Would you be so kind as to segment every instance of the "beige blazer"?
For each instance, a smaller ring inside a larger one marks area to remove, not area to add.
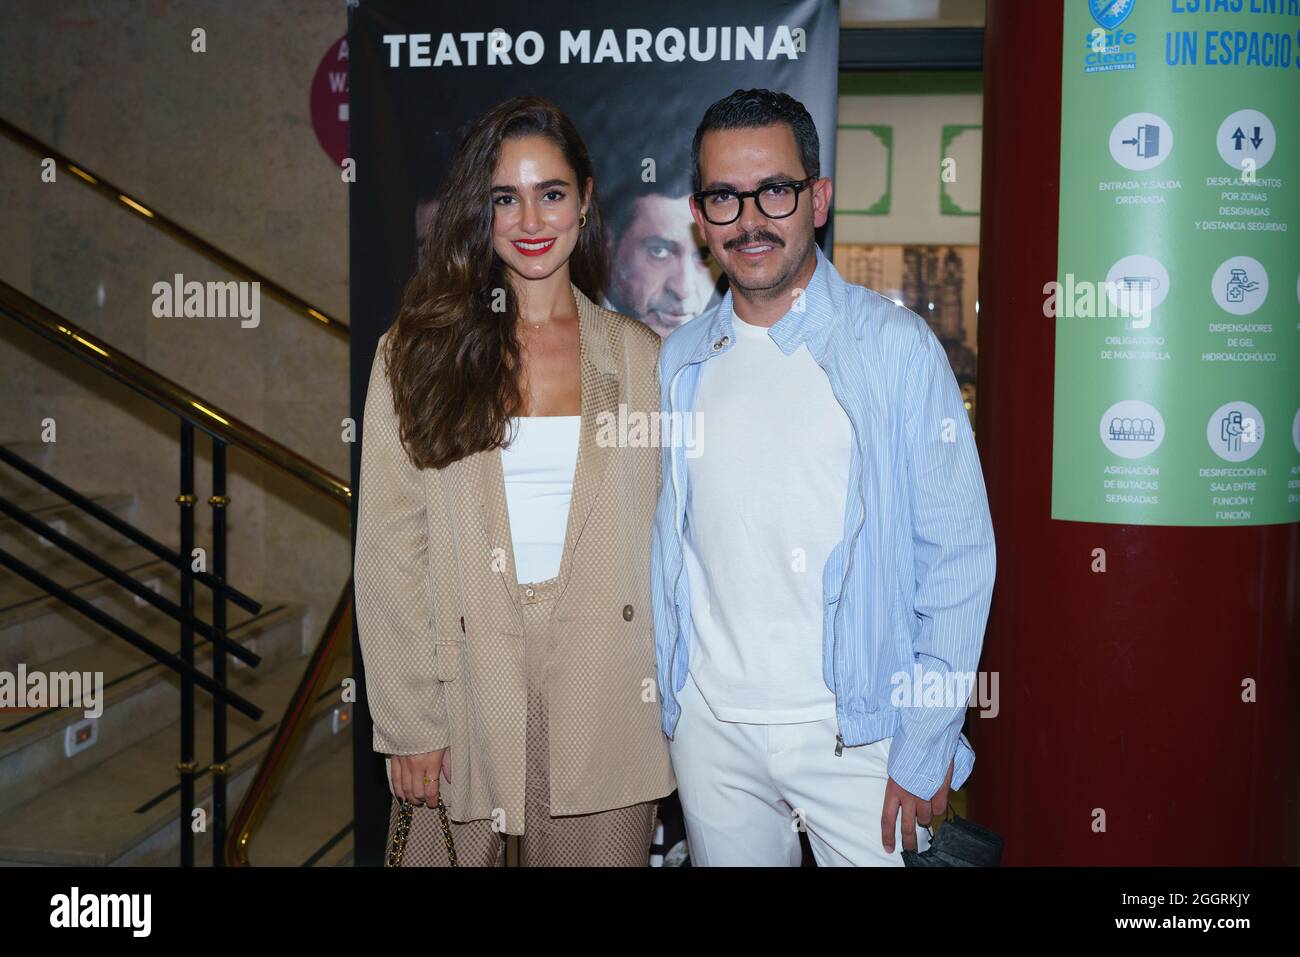
[[[504,833],[522,834],[524,813],[526,691],[520,610],[500,451],[479,452],[441,469],[416,469],[402,446],[390,386],[377,348],[365,406],[354,567],[356,612],[376,751],[388,755],[424,753],[450,746],[452,782],[440,779],[441,794],[454,821],[494,818]],[[649,572],[652,521],[662,477],[657,444],[608,441],[621,413],[658,411],[658,335],[638,321],[599,307],[573,286],[580,324],[581,428],[573,491],[551,625],[553,656],[547,674],[552,814],[565,815],[608,810],[662,797],[675,789],[656,689]]]

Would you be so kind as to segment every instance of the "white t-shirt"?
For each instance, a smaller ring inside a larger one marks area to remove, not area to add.
[[[826,376],[803,344],[787,357],[763,328],[735,318],[735,342],[729,350],[704,362],[696,406],[703,428],[701,454],[688,459],[687,530],[684,545],[694,627],[689,672],[719,720],[761,723],[789,723],[832,718],[836,699],[822,677],[823,569],[827,556],[842,536],[853,429]]]
[[[581,415],[513,417],[513,440],[500,451],[517,581],[521,583],[544,581],[558,574],[566,534],[579,440]]]

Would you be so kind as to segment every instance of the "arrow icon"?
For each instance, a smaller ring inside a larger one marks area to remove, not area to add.
[[[1243,148],[1242,143],[1245,138],[1245,134],[1239,126],[1231,135],[1235,142],[1235,148],[1238,152]]]
[[[1262,138],[1260,135],[1260,126],[1254,126],[1254,134],[1250,141],[1255,148],[1258,149],[1262,142]]]

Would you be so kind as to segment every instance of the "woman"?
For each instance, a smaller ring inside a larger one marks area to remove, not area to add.
[[[544,99],[525,96],[500,104],[473,124],[455,156],[393,328],[380,337],[366,401],[355,561],[356,605],[376,751],[386,754],[393,799],[389,842],[399,834],[400,801],[413,802],[404,864],[448,864],[437,803],[445,802],[451,841],[459,865],[491,865],[504,861],[504,835],[522,835],[526,865],[646,865],[656,802],[675,788],[656,697],[649,574],[651,524],[660,483],[658,447],[612,440],[620,413],[658,410],[658,336],[639,322],[597,306],[605,273],[605,247],[590,158],[570,119]]]

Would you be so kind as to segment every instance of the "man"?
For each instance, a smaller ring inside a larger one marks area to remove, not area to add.
[[[922,694],[974,679],[994,581],[994,540],[978,456],[958,387],[938,339],[915,313],[841,278],[813,241],[831,208],[832,182],[820,174],[818,136],[806,108],[786,94],[737,90],[709,108],[695,134],[692,215],[731,286],[723,301],[673,333],[662,347],[659,369],[663,411],[700,417],[702,445],[687,456],[676,436],[663,451],[662,493],[655,517],[652,582],[659,690],[693,863],[704,865],[797,865],[802,829],[820,865],[902,865],[902,848],[924,850],[930,841],[923,827],[945,812],[950,788],[964,784],[975,756],[961,730],[968,693]]]
[[[637,190],[633,183],[612,193],[613,199],[605,202],[609,238],[611,277],[607,306],[639,319],[664,337],[705,309],[714,297],[716,277],[710,270],[708,251],[701,243],[689,209],[688,185],[684,180],[676,190],[673,183],[661,184],[666,191],[653,192]]]

